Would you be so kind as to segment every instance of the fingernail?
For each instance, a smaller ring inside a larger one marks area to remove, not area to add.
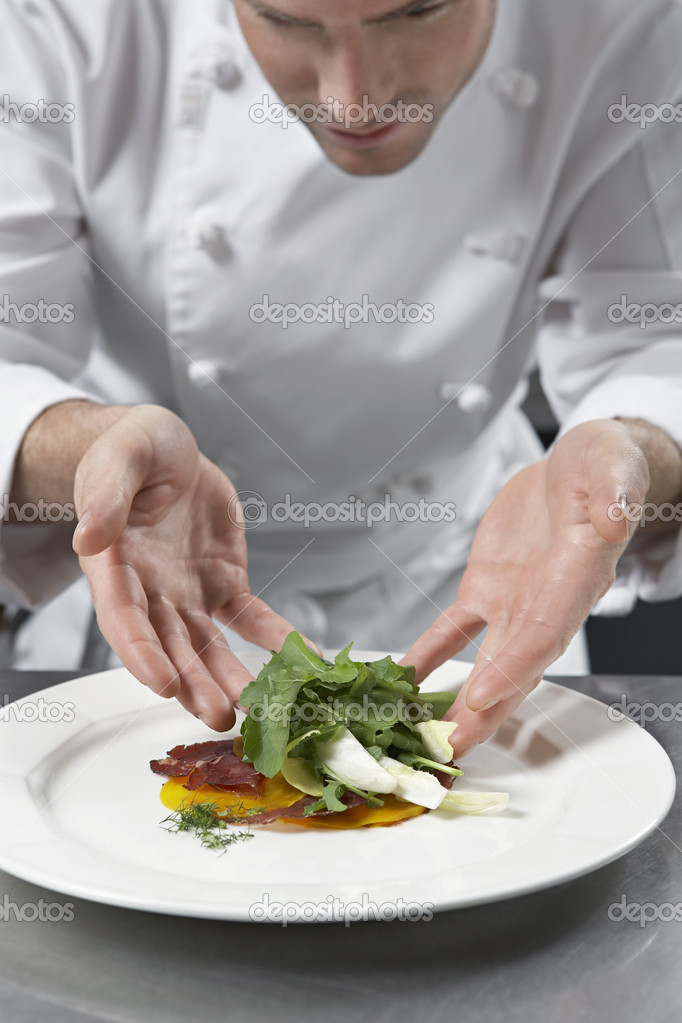
[[[497,705],[501,700],[498,698],[487,699],[484,695],[480,698],[477,699],[475,695],[470,692],[467,697],[467,703],[468,707],[478,713],[486,711]]]
[[[624,491],[618,496],[618,504],[622,511],[626,524],[627,538],[629,539],[633,535],[641,520],[642,516],[642,508],[631,505]]]
[[[642,509],[641,505],[631,505],[625,492],[622,492],[618,498],[618,504],[626,515],[633,521],[639,521],[642,516]]]
[[[210,728],[212,727],[206,714],[200,714],[195,715],[199,721],[201,721],[205,726]]]
[[[86,511],[79,521],[74,533],[72,542],[74,546],[85,527],[93,517],[90,511]]]

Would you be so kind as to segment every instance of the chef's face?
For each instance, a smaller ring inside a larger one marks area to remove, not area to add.
[[[242,30],[254,56],[282,103],[294,106],[328,157],[345,172],[357,175],[391,174],[405,167],[423,151],[445,111],[479,66],[491,38],[498,0],[233,0]]]

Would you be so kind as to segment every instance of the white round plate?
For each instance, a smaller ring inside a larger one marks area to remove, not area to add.
[[[490,902],[538,890],[578,877],[618,858],[642,841],[666,817],[676,789],[672,764],[660,744],[627,717],[613,722],[602,703],[545,681],[490,741],[470,754],[461,764],[466,776],[455,783],[458,789],[509,791],[509,809],[500,814],[470,818],[436,810],[393,827],[342,831],[302,829],[287,824],[253,828],[254,838],[230,846],[223,855],[203,848],[192,835],[167,833],[159,824],[167,812],[158,799],[162,781],[147,765],[175,745],[218,737],[174,702],[161,700],[121,668],[55,686],[5,707],[0,716],[0,800],[6,827],[0,843],[0,868],[49,889],[103,903],[169,914],[232,920],[309,920],[423,918],[436,911]],[[450,661],[431,676],[425,689],[458,688],[472,666]],[[248,669],[256,674],[268,655],[242,654]],[[356,659],[373,659],[382,653],[354,652]]]

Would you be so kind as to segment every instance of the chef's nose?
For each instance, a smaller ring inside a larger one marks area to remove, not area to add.
[[[375,49],[369,50],[356,46],[352,47],[348,46],[327,55],[324,65],[319,74],[319,95],[321,104],[335,101],[340,112],[337,116],[343,118],[343,111],[350,106],[359,105],[364,108],[372,103],[379,108],[390,102],[396,91],[393,78],[394,70],[389,66],[384,67],[380,58]],[[367,114],[364,120],[372,120],[371,114]]]

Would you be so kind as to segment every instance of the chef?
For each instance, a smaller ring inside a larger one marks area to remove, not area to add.
[[[682,258],[682,10],[672,0],[504,0],[96,0],[2,0],[0,144],[0,458],[4,498],[0,603],[33,610],[30,647],[47,657],[68,625],[44,628],[82,568],[103,633],[118,657],[140,680],[222,731],[248,674],[236,655],[245,642],[275,649],[293,626],[319,645],[406,649],[421,678],[452,655],[477,658],[456,711],[458,755],[492,733],[561,654],[585,668],[580,627],[593,605],[612,613],[682,594],[682,549],[675,517],[644,524],[643,509],[673,507],[682,492],[682,332],[676,316]],[[546,458],[519,407],[535,366],[561,425],[560,437]]]

